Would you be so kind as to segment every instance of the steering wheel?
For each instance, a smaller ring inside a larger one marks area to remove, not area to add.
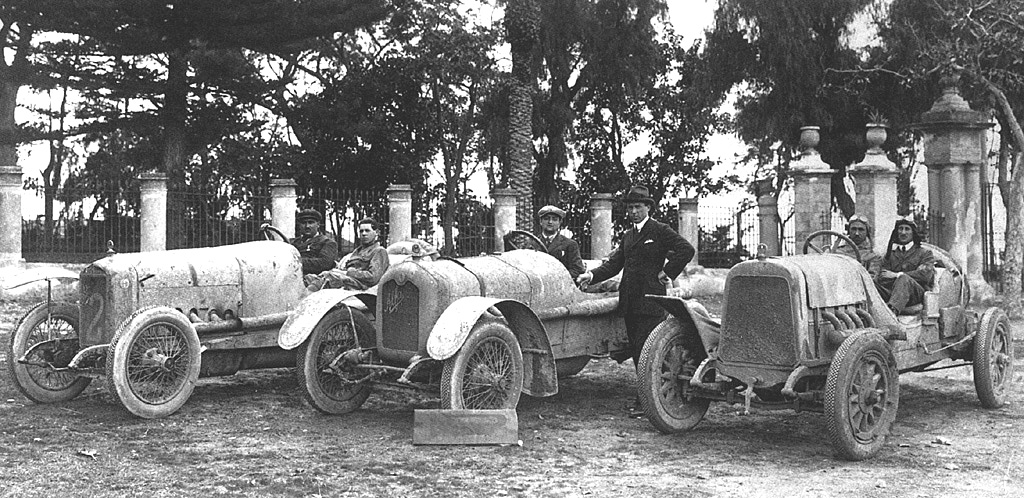
[[[264,223],[259,229],[258,233],[262,240],[275,240],[278,238],[284,242],[289,244],[289,239],[279,229],[268,223]]]
[[[817,253],[833,253],[837,247],[838,240],[830,246],[823,249],[819,247],[812,242],[813,239],[826,236],[834,236],[846,242],[848,246],[853,249],[855,258],[858,262],[862,262],[861,255],[859,249],[856,245],[847,235],[837,232],[829,230],[822,230],[811,233],[805,240],[803,247],[803,254],[808,254],[808,248],[812,249]]]
[[[512,230],[504,236],[505,251],[517,249],[529,249],[546,252],[547,250],[546,245],[536,236],[532,233],[520,230]]]

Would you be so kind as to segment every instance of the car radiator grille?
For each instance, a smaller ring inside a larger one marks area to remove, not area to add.
[[[383,285],[382,295],[382,320],[381,324],[382,336],[382,346],[385,348],[404,351],[417,351],[419,344],[419,334],[418,313],[420,308],[419,303],[419,288],[409,281],[400,286],[392,279]]]
[[[723,325],[721,348],[721,358],[727,362],[790,366],[796,363],[794,348],[794,328],[792,305],[788,281],[781,277],[751,276],[738,276],[730,280]]]

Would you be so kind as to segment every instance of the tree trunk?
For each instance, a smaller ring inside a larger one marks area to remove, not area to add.
[[[168,70],[162,118],[164,138],[162,164],[169,183],[168,192],[180,192],[184,189],[185,149],[185,132],[187,116],[187,99],[188,95],[187,72],[187,61],[184,48],[177,48],[168,53]],[[167,239],[167,248],[171,249],[185,247],[185,235],[182,230],[185,207],[181,196],[168,195],[167,204],[167,224],[168,232],[177,234]]]
[[[532,157],[533,153],[532,134],[532,95],[534,86],[533,69],[533,54],[539,40],[540,30],[540,9],[537,0],[510,0],[506,7],[505,30],[511,47],[512,69],[512,80],[510,100],[509,137],[509,170],[508,187],[517,194],[516,227],[523,230],[531,230],[533,205],[531,192],[532,180]]]
[[[995,98],[1009,128],[1017,152],[1011,177],[1007,207],[1005,239],[1006,243],[1002,276],[1005,309],[1010,318],[1021,318],[1022,314],[1021,293],[1022,252],[1024,252],[1024,212],[1024,154],[1024,134],[1004,93],[987,79],[982,78],[989,91]]]

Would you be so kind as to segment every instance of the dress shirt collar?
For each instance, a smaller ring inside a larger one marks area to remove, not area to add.
[[[646,217],[638,223],[634,224],[634,228],[638,234],[641,230],[642,230],[646,223],[650,218]]]

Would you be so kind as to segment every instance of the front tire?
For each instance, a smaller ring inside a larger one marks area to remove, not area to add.
[[[372,332],[372,325],[362,312],[346,307],[333,309],[323,317],[314,328],[309,338],[298,348],[296,358],[298,382],[306,388],[306,400],[314,408],[324,413],[337,415],[351,412],[359,408],[367,399],[371,391],[369,383],[354,383],[367,375],[341,365],[339,370],[332,370],[328,368],[340,354],[358,347],[357,331]]]
[[[872,457],[881,449],[897,412],[899,397],[899,379],[895,359],[890,348],[878,331],[869,330],[856,333],[843,341],[832,360],[827,378],[824,408],[830,441],[835,452],[840,458],[857,461]]]
[[[513,409],[517,406],[523,386],[524,370],[521,348],[515,336],[505,323],[496,319],[485,318],[475,325],[465,343],[456,355],[445,362],[441,380],[441,409]]]
[[[638,396],[644,411],[652,425],[663,433],[670,434],[690,430],[702,420],[710,404],[710,399],[689,397],[689,379],[706,356],[699,342],[684,334],[684,325],[677,317],[669,317],[654,329],[646,341],[640,356],[637,372],[638,382]]]
[[[48,303],[44,302],[33,307],[22,317],[10,339],[7,350],[7,365],[10,376],[16,388],[29,399],[38,403],[55,403],[72,399],[81,393],[91,382],[91,378],[79,376],[67,371],[59,372],[41,364],[51,364],[56,367],[66,367],[80,349],[79,338],[79,306],[69,303]],[[62,341],[53,347],[35,351],[28,360],[36,364],[28,365],[17,362],[30,347],[40,342],[57,339]]]
[[[173,414],[186,402],[193,392],[200,370],[200,344],[196,331],[182,313],[167,307],[155,306],[138,310],[126,319],[119,327],[108,350],[106,362],[108,392],[120,400],[125,408],[134,415],[144,418],[161,418]]]
[[[1000,408],[1006,401],[1007,389],[1013,377],[1014,348],[1011,329],[1007,315],[1001,309],[993,307],[986,310],[982,317],[977,335],[975,336],[973,348],[973,373],[976,391],[983,407],[989,409]]]

